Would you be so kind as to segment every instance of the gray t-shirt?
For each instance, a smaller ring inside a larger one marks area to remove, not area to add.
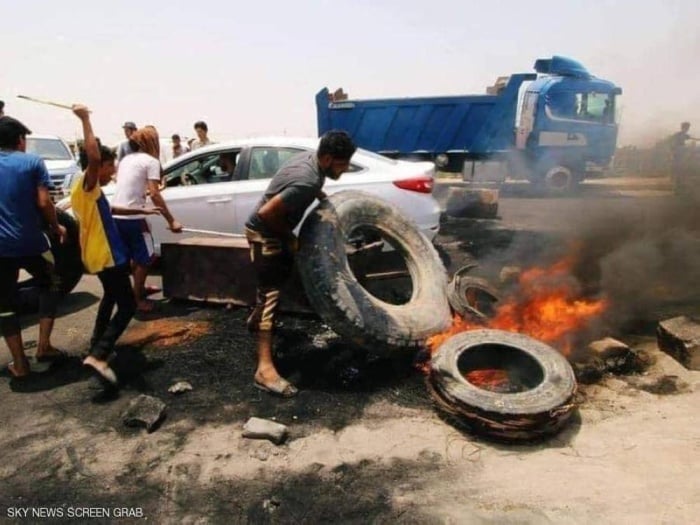
[[[273,177],[265,193],[246,223],[246,227],[265,235],[270,235],[271,233],[258,214],[258,210],[267,202],[275,196],[280,195],[287,211],[286,219],[290,229],[294,229],[303,217],[304,213],[317,197],[325,181],[325,176],[319,167],[315,152],[304,152],[293,157],[281,167]]]

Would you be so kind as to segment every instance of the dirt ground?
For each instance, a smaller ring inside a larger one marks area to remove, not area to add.
[[[55,344],[69,351],[72,358],[22,383],[0,376],[0,394],[5,409],[0,414],[0,521],[10,523],[129,523],[142,520],[158,523],[592,523],[694,523],[700,513],[700,476],[696,471],[700,453],[700,372],[690,372],[656,348],[653,320],[641,319],[612,334],[656,359],[643,375],[609,376],[596,385],[580,385],[578,414],[561,434],[543,443],[513,446],[489,442],[454,428],[435,413],[411,352],[384,358],[343,343],[316,318],[283,315],[276,339],[280,369],[300,387],[300,395],[288,401],[271,397],[253,388],[254,343],[244,328],[245,310],[162,302],[158,317],[133,323],[122,339],[117,367],[126,384],[117,399],[95,404],[91,382],[78,364],[86,348],[100,290],[95,278],[86,277],[66,300],[56,323]],[[451,271],[473,258],[497,267],[532,262],[570,236],[569,226],[592,209],[614,207],[618,213],[635,214],[663,196],[656,190],[629,195],[630,188],[597,188],[574,199],[543,200],[513,191],[501,199],[499,220],[446,219],[437,242]],[[153,432],[123,426],[121,412],[142,391],[167,402],[167,419]],[[241,438],[243,423],[252,415],[288,424],[290,436],[283,445]],[[177,380],[188,380],[194,390],[175,397],[166,390]],[[25,335],[29,348],[36,339],[36,319],[27,318]],[[0,344],[0,368],[10,359],[4,346]],[[685,313],[673,304],[663,314]]]

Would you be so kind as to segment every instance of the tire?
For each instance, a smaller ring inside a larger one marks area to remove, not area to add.
[[[558,165],[549,169],[544,175],[542,182],[547,193],[552,196],[560,196],[569,195],[575,192],[578,187],[579,179],[572,170],[565,166]]]
[[[487,329],[462,332],[452,337],[442,344],[433,356],[428,384],[430,392],[438,407],[447,415],[469,429],[496,439],[511,441],[532,440],[553,434],[560,430],[576,409],[573,400],[576,390],[576,382],[573,370],[567,360],[558,352],[544,343],[521,334]],[[488,354],[491,359],[500,351],[514,357],[511,368],[525,377],[529,371],[527,389],[514,393],[498,393],[475,386],[465,378],[459,366],[463,359],[476,358]]]
[[[373,195],[357,191],[342,191],[331,195],[309,214],[300,231],[300,250],[296,259],[300,276],[310,304],[322,318],[335,332],[359,344],[392,349],[420,346],[432,335],[446,329],[451,324],[450,311],[446,295],[447,276],[438,254],[428,239],[393,205]],[[345,248],[347,235],[363,225],[375,228],[398,252],[404,261],[412,282],[412,295],[405,304],[395,305],[379,300],[362,287],[350,268]]]
[[[465,275],[475,266],[474,264],[465,266],[457,271],[448,285],[447,290],[448,301],[454,311],[463,317],[471,317],[482,320],[492,316],[494,306],[500,299],[500,294],[486,279]]]
[[[56,210],[58,222],[66,228],[67,234],[65,242],[61,244],[47,232],[55,262],[55,268],[60,280],[61,294],[66,295],[73,290],[82,277],[83,273],[83,266],[81,256],[79,237],[79,226],[76,220],[69,214],[61,210]],[[38,311],[39,301],[39,290],[33,278],[30,278],[18,284],[18,311],[23,314],[34,313]]]

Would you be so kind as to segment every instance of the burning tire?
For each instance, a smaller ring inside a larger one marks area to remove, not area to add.
[[[527,441],[551,435],[560,430],[576,409],[573,399],[577,387],[574,373],[566,358],[544,343],[523,335],[499,330],[474,330],[460,333],[444,342],[433,357],[428,382],[428,388],[438,408],[454,422],[470,430],[496,439],[508,441]]]
[[[484,319],[492,316],[494,306],[500,299],[498,291],[486,280],[482,278],[467,275],[465,274],[477,265],[472,264],[460,268],[454,275],[447,288],[447,294],[450,305],[454,311],[464,318],[469,316],[479,319]]]
[[[53,254],[55,263],[55,269],[59,276],[61,283],[61,290],[64,295],[70,293],[80,280],[83,274],[79,237],[79,227],[75,219],[65,211],[57,210],[57,221],[67,229],[66,241],[62,245],[49,236],[51,241],[51,250]],[[25,314],[37,312],[39,305],[39,289],[32,277],[18,284],[18,312]]]
[[[446,329],[450,323],[450,311],[446,295],[447,275],[438,255],[430,242],[396,207],[372,195],[356,191],[343,191],[331,195],[306,218],[300,233],[300,250],[297,259],[300,276],[310,303],[316,311],[335,332],[358,343],[385,346],[392,348],[421,346],[430,336]],[[355,232],[369,226],[380,233],[382,238],[396,250],[403,260],[413,288],[406,303],[390,304],[370,294],[358,281],[349,265],[346,250],[346,241]]]

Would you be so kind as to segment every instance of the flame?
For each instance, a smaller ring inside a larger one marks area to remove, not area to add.
[[[464,374],[466,379],[471,383],[487,389],[496,389],[505,384],[509,383],[510,379],[508,374],[505,370],[495,369],[481,369],[479,370],[473,370]]]
[[[512,295],[502,299],[493,316],[482,324],[462,318],[458,315],[454,316],[452,326],[446,331],[430,338],[427,343],[432,355],[443,342],[454,335],[463,331],[484,328],[490,328],[522,333],[553,345],[566,355],[571,352],[572,337],[595,318],[604,312],[609,302],[605,299],[590,300],[578,297],[578,284],[571,272],[575,260],[574,256],[569,256],[546,268],[536,267],[525,270],[520,274],[517,287]]]

